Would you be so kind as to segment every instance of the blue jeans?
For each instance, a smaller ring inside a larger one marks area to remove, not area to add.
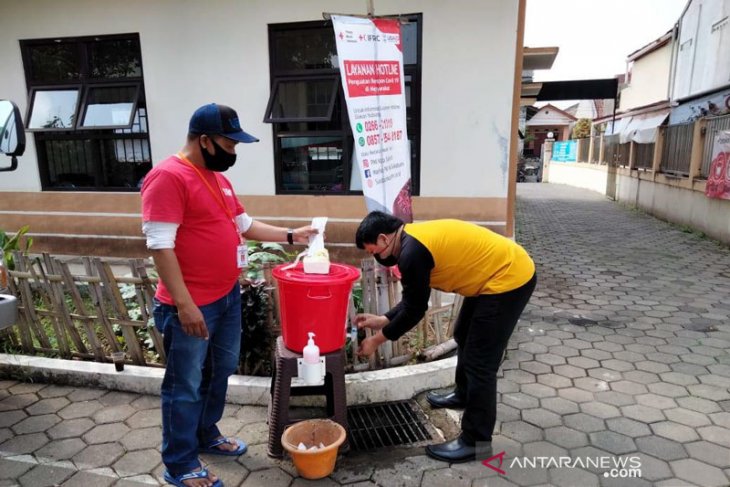
[[[221,435],[216,423],[221,419],[224,409],[228,378],[236,369],[239,361],[241,334],[241,310],[240,289],[237,283],[229,293],[213,303],[200,307],[208,330],[209,340],[186,335],[179,321],[176,307],[157,302],[154,311],[155,326],[164,336],[164,346],[167,357],[166,370],[161,389],[162,429],[162,459],[170,474],[175,476],[187,473],[200,467],[197,450]]]

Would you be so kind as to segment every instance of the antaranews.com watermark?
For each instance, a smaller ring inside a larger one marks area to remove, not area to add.
[[[530,457],[518,456],[505,461],[506,452],[503,451],[482,461],[483,465],[502,475],[508,476],[510,469],[538,468],[542,469],[559,468],[578,469],[594,471],[607,478],[642,478],[641,458],[637,456],[626,456],[622,457],[612,456],[581,457],[553,456],[536,456]]]

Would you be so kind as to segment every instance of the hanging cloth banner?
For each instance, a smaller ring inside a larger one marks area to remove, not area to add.
[[[354,137],[355,154],[362,181],[363,191],[369,211],[379,210],[395,215],[407,222],[412,222],[410,159],[410,150],[406,127],[406,106],[400,22],[393,19],[374,19],[332,15],[332,19],[336,40],[339,67],[351,126]]]
[[[712,160],[706,184],[706,196],[710,198],[723,199],[730,200],[730,131],[718,131],[714,137],[712,155]]]

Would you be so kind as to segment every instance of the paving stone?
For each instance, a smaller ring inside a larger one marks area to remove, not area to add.
[[[558,394],[554,388],[541,384],[534,383],[536,384],[525,384],[521,385],[521,392],[534,397],[538,398],[542,398],[555,396]]]
[[[704,441],[700,441],[696,442],[690,443],[684,445],[691,458],[692,458],[711,465],[722,468],[727,468],[730,464],[730,449],[711,443]]]
[[[222,483],[227,486],[239,486],[249,474],[247,470],[235,462],[224,462],[222,463],[217,463],[212,469],[214,474],[221,479]],[[297,480],[303,483],[299,485],[305,485],[304,482],[311,483],[311,481],[307,481],[303,479],[298,479],[291,485],[294,486]],[[334,486],[338,485],[333,481],[329,480]],[[327,484],[322,484],[326,487]]]
[[[591,392],[576,388],[567,388],[563,389],[559,389],[558,394],[560,397],[577,403],[590,401],[594,400],[594,396]]]
[[[92,445],[87,447],[82,451],[75,455],[72,459],[79,469],[87,470],[111,465],[124,455],[125,451],[123,447],[117,443],[103,443],[105,444]]]
[[[619,392],[613,391],[604,391],[595,394],[595,399],[599,402],[609,404],[615,406],[624,406],[629,405],[637,403],[636,402],[633,396]]]
[[[0,451],[15,455],[28,454],[40,448],[50,441],[44,433],[32,433],[30,434],[18,435],[8,440],[0,445]]]
[[[76,389],[70,393],[66,396],[70,401],[75,402],[82,402],[91,401],[99,398],[106,394],[109,391],[98,389]]]
[[[95,444],[104,443],[121,440],[131,429],[123,423],[109,423],[111,424],[98,425],[83,435],[83,440],[89,444]]]
[[[586,446],[588,445],[588,436],[583,432],[563,426],[557,426],[559,427],[550,428],[545,430],[545,434],[546,440],[552,443],[565,448],[570,449]]]
[[[646,360],[648,361],[642,361],[635,363],[635,368],[639,370],[658,374],[668,372],[672,369],[666,364],[654,361]]]
[[[721,409],[717,402],[712,401],[705,399],[694,397],[685,397],[679,398],[677,400],[678,405],[684,408],[692,410],[703,413],[710,413],[719,412]]]
[[[544,385],[557,389],[560,388],[564,388],[572,386],[571,379],[555,374],[543,374],[538,376],[537,377],[537,382]]]
[[[14,433],[8,428],[0,428],[0,444],[14,436]]]
[[[22,434],[35,433],[47,430],[61,421],[61,418],[54,414],[46,414],[48,415],[31,416],[13,425],[11,428],[16,434]]]
[[[267,452],[268,444],[257,444],[255,445],[250,445],[245,455],[243,455],[237,458],[237,462],[246,467],[249,471],[253,471],[265,469],[277,466],[276,460],[269,458]]]
[[[689,457],[687,453],[682,445],[676,442],[657,436],[646,436],[648,437],[637,438],[635,441],[637,446],[640,451],[666,461],[676,460]]]
[[[130,452],[127,453],[114,463],[112,466],[120,477],[124,477],[143,474],[152,470],[161,460],[159,452],[149,449]]]
[[[137,396],[138,397],[129,404],[133,407],[138,410],[155,409],[159,411],[161,406],[161,400],[159,396],[147,395]]]
[[[53,398],[43,399],[26,408],[27,414],[36,415],[43,415],[57,412],[64,407],[69,404],[68,399],[61,397]]]
[[[374,467],[371,465],[361,465],[343,466],[338,464],[334,471],[330,477],[340,484],[350,484],[356,482],[368,480],[372,475],[374,471]],[[472,465],[472,462],[468,462],[464,464],[453,464],[451,467],[466,476],[468,475],[462,470]],[[484,469],[482,465],[479,465],[478,471],[484,474]]]
[[[532,374],[546,374],[551,372],[551,367],[548,365],[541,362],[535,361],[531,361],[527,362],[523,362],[519,364],[519,371],[525,371]]]
[[[674,398],[685,397],[689,395],[688,391],[685,387],[673,384],[662,382],[659,383],[649,384],[648,389],[653,393],[665,396]]]
[[[582,377],[580,378],[574,379],[574,385],[578,388],[594,393],[609,390],[609,383],[605,381],[591,377]]]
[[[599,367],[600,365],[599,361],[588,357],[582,356],[578,357],[571,357],[567,359],[567,363],[580,369],[586,370]],[[610,359],[610,353],[609,356]]]
[[[144,428],[161,425],[161,413],[159,409],[155,410],[142,410],[135,413],[124,422],[132,428]],[[238,428],[240,426],[240,421],[236,419]]]
[[[591,402],[581,403],[580,406],[581,411],[592,416],[604,419],[620,416],[620,412],[619,409],[612,405],[593,401],[595,402]]]
[[[673,399],[655,394],[644,394],[636,396],[636,400],[639,404],[651,407],[657,409],[662,409],[677,408],[677,403]]]
[[[129,405],[139,397],[138,394],[120,391],[111,391],[102,396],[98,399],[100,403],[106,406],[110,406]]]
[[[48,385],[43,383],[37,383],[21,382],[11,386],[7,390],[13,395],[20,395],[34,393],[38,392]]]
[[[605,430],[605,425],[602,419],[583,413],[578,413],[566,416],[563,419],[565,425],[570,428],[588,433]]]
[[[75,474],[63,484],[66,487],[108,487],[114,484],[117,480],[116,475],[115,477],[100,475],[95,473],[84,471],[80,471]]]
[[[37,392],[38,396],[42,398],[51,398],[67,396],[69,394],[74,391],[74,387],[51,384]]]
[[[629,456],[638,457],[640,464],[641,478],[653,483],[662,480],[673,477],[673,473],[668,462],[664,461],[643,453],[634,453]],[[622,479],[624,483],[623,485],[627,485],[627,479]],[[629,484],[633,487],[634,481],[633,478]]]
[[[18,479],[21,485],[26,486],[34,487],[53,486],[62,484],[68,478],[72,476],[75,472],[72,468],[50,465],[38,465],[26,473]]]
[[[550,468],[548,473],[551,483],[550,485],[561,486],[573,486],[590,487],[599,485],[599,479],[596,474],[577,468]]]
[[[19,410],[27,407],[38,401],[39,397],[35,394],[22,394],[18,395],[11,395],[0,401],[0,412],[15,410]]]
[[[719,486],[727,483],[727,478],[719,468],[706,464],[694,459],[684,459],[674,461],[670,463],[671,469],[678,478],[688,481],[695,482],[700,485],[707,486]]]
[[[400,462],[395,464],[392,468],[378,469],[374,472],[371,480],[380,485],[394,485],[405,487],[415,487],[419,486],[424,473],[422,469],[414,463],[408,462]],[[241,487],[250,485],[253,486],[264,485],[260,483],[248,483],[254,475],[260,472],[269,472],[265,469],[264,471],[252,472]]]
[[[94,414],[93,419],[98,424],[104,424],[124,421],[135,413],[136,411],[133,407],[128,404],[105,407]]]
[[[607,382],[611,382],[623,379],[623,374],[620,372],[601,367],[601,368],[592,369],[588,371],[588,375],[594,378]]]
[[[0,413],[0,428],[6,428],[16,424],[28,417],[28,416],[24,411],[20,410],[12,410]]]
[[[547,354],[539,354],[535,355],[535,359],[538,361],[552,366],[566,364],[566,359],[559,355],[549,353]]]
[[[542,429],[534,426],[523,421],[514,421],[510,422],[502,423],[501,434],[518,442],[523,443],[542,440],[543,436]]]
[[[719,426],[705,426],[696,430],[702,438],[707,441],[726,447],[730,447],[730,430]]]
[[[644,423],[627,418],[622,417],[620,418],[612,418],[605,421],[609,430],[634,438],[644,436],[651,434],[650,428]]]
[[[94,427],[94,423],[90,419],[84,418],[80,418],[78,419],[68,420],[62,421],[48,430],[47,433],[51,439],[62,439],[81,436],[87,431]]]
[[[558,397],[551,397],[551,398],[540,399],[541,406],[546,409],[561,415],[571,414],[579,412],[579,407],[577,403]]]
[[[653,373],[637,370],[633,371],[630,371],[623,374],[624,379],[635,382],[645,384],[649,384],[654,383],[660,381],[659,376]]]
[[[631,395],[635,395],[648,392],[648,389],[646,385],[630,381],[623,380],[610,383],[610,388],[615,391]]]
[[[86,445],[80,438],[68,438],[67,439],[55,440],[49,443],[35,452],[36,458],[41,458],[54,460],[65,460],[69,459],[84,449]]]
[[[156,479],[148,475],[139,475],[120,479],[115,485],[115,487],[148,487],[152,485],[156,486],[160,484]]]
[[[624,406],[620,408],[622,414],[626,417],[645,423],[652,423],[666,419],[662,411],[649,406],[637,404],[637,405]]]
[[[16,479],[35,466],[35,463],[16,460],[17,459],[0,458],[0,479]]]
[[[443,468],[436,470],[432,470],[424,472],[421,484],[421,487],[441,487],[445,486],[466,487],[470,487],[472,483],[472,479],[464,476],[459,473],[448,468]],[[305,484],[299,484],[304,486]]]
[[[540,409],[530,409],[522,411],[522,419],[527,422],[541,428],[547,428],[560,425],[562,424],[561,416],[557,414],[544,409],[538,408]]]
[[[651,426],[652,431],[657,435],[676,441],[680,443],[686,443],[700,439],[694,429],[681,424],[670,421],[664,421],[662,422],[652,423]]]
[[[601,364],[604,368],[612,370],[618,372],[624,372],[628,371],[633,370],[637,367],[632,363],[627,361],[615,359],[611,359],[602,362]]]
[[[143,449],[156,448],[161,444],[162,438],[162,431],[161,427],[150,427],[152,428],[136,429],[129,432],[121,441],[121,443],[127,451],[131,451]]]
[[[519,392],[519,385],[511,381],[502,379],[497,382],[497,389],[498,393],[502,394],[507,393],[512,393]]]
[[[235,436],[241,439],[250,445],[268,442],[268,432],[269,434],[268,425],[264,422],[260,422],[256,423],[252,423],[243,427],[237,432]]]
[[[725,389],[707,384],[696,384],[687,386],[688,390],[692,396],[703,398],[712,401],[721,401],[730,399],[730,392],[726,389]]]
[[[602,431],[589,434],[590,436],[591,444],[596,447],[610,452],[619,455],[631,452],[636,450],[636,446],[632,438],[612,431]]]
[[[695,428],[702,426],[708,425],[710,424],[710,420],[707,415],[686,409],[682,408],[666,409],[664,413],[669,420],[678,423]]]
[[[89,400],[87,401],[77,402],[73,402],[69,405],[59,411],[58,414],[62,419],[74,419],[84,417],[91,417],[96,412],[104,406],[96,400]],[[81,391],[76,390],[68,396],[69,398],[74,394]]]

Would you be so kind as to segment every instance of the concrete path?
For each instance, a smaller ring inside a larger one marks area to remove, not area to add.
[[[539,277],[538,288],[513,337],[500,384],[499,431],[494,440],[494,454],[504,451],[502,474],[478,462],[449,466],[426,458],[421,448],[382,451],[374,454],[351,454],[339,460],[336,472],[325,481],[312,482],[299,478],[290,462],[270,460],[266,455],[265,408],[229,406],[221,425],[223,433],[239,435],[251,444],[249,452],[240,458],[202,457],[228,486],[295,486],[314,485],[483,487],[550,485],[563,486],[721,486],[730,484],[730,250],[583,190],[548,184],[520,184],[518,190],[518,238],[537,260]],[[108,486],[156,485],[161,478],[159,401],[157,397],[9,380],[0,382],[0,485],[57,485]],[[444,422],[444,412],[437,412],[435,422],[449,434],[456,430]],[[500,467],[498,457],[489,464]]]

